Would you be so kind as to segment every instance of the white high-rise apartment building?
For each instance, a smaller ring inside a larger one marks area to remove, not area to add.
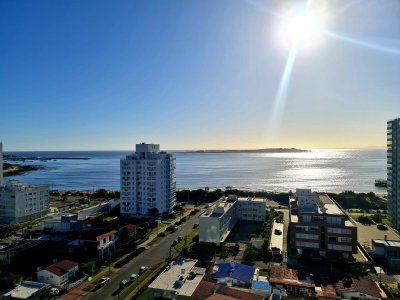
[[[0,144],[0,187],[3,186],[3,149],[1,141]]]
[[[387,198],[388,202],[388,215],[391,221],[394,228],[400,231],[400,118],[387,121],[387,190],[388,194]]]
[[[121,160],[120,167],[120,182],[121,202],[120,209],[122,215],[139,217],[148,215],[150,209],[157,208],[159,213],[169,211],[175,206],[176,200],[175,160],[171,154],[164,152],[160,152],[160,146],[157,144],[148,144],[142,143],[136,145],[136,152]]]
[[[25,185],[15,180],[10,180],[6,185],[0,188],[0,224],[14,224],[29,221],[43,216],[49,212],[49,191],[48,186],[35,186]]]

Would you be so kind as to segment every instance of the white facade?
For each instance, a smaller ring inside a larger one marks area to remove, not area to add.
[[[44,216],[49,211],[49,190],[47,186],[27,186],[15,180],[10,180],[6,186],[0,188],[0,219],[2,223],[11,224],[19,223],[29,221]]]
[[[139,217],[144,216],[148,216],[148,209],[157,208],[159,213],[169,211],[175,206],[176,200],[175,160],[171,154],[164,152],[160,152],[160,146],[155,144],[147,144],[143,143],[136,145],[136,152],[121,160],[120,169],[121,203],[120,209],[122,215]]]
[[[266,215],[266,201],[262,199],[248,198],[237,198],[237,196],[231,195],[228,197],[223,197],[215,204],[199,217],[199,242],[207,242],[214,243],[218,245],[225,240],[235,225],[239,220],[264,222]]]
[[[0,144],[0,187],[3,186],[3,147],[1,141]]]
[[[400,231],[400,118],[387,121],[387,194],[388,215],[391,221],[393,227]]]
[[[57,287],[61,287],[65,285],[70,279],[74,277],[75,274],[78,270],[78,264],[74,263],[70,267],[66,268],[62,265],[63,261],[61,261],[61,267],[57,263],[37,272],[37,278],[39,282],[46,283]]]

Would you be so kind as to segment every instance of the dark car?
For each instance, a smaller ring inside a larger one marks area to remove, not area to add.
[[[197,227],[200,225],[196,223],[193,225],[193,229],[197,228]]]
[[[281,235],[282,233],[282,231],[278,229],[275,229],[274,232],[276,235]]]

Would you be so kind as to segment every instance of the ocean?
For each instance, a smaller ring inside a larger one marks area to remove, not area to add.
[[[224,188],[228,186],[240,189],[274,191],[279,192],[293,190],[297,188],[311,188],[316,191],[335,192],[350,190],[357,192],[383,192],[387,190],[373,186],[375,179],[386,179],[386,150],[313,150],[309,152],[285,153],[204,153],[172,152],[176,158],[176,174],[177,188]],[[42,184],[49,185],[51,189],[72,190],[119,189],[119,160],[127,155],[130,151],[43,151],[39,152],[5,152],[11,154],[20,156],[61,157],[76,158],[85,157],[89,160],[70,159],[66,160],[57,159],[45,161],[28,161],[24,164],[44,166],[43,170],[29,172],[25,174],[6,178],[7,179],[16,179],[28,184]]]

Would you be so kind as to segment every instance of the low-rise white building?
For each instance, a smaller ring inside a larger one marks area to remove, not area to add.
[[[64,214],[64,215],[47,218],[42,222],[42,230],[44,230],[54,232],[76,232],[81,230],[81,223],[78,219],[78,215],[76,214]]]
[[[70,279],[74,277],[75,274],[78,270],[78,263],[68,260],[63,260],[53,264],[37,272],[37,278],[39,282],[50,284],[57,287],[61,287],[65,285]]]
[[[199,242],[207,242],[214,243],[218,245],[225,240],[237,222],[241,220],[250,221],[256,221],[263,222],[266,217],[266,202],[264,199],[252,198],[239,198],[234,195],[227,196],[229,197],[224,196],[202,214],[199,218]]]
[[[150,299],[175,299],[179,300],[184,299],[192,299],[192,296],[198,286],[204,277],[206,269],[196,267],[197,260],[191,259],[182,259],[184,260],[175,261],[169,264],[165,270],[150,284],[149,291]]]
[[[43,216],[49,212],[49,191],[48,186],[37,186],[25,185],[15,180],[10,180],[6,186],[0,188],[0,222],[4,224],[12,224],[26,222]]]
[[[100,257],[102,257],[106,254],[108,254],[111,252],[115,251],[115,246],[117,230],[112,230],[111,231],[96,237],[97,245],[97,249]]]
[[[14,289],[8,292],[3,295],[0,295],[0,299],[13,299],[46,299],[48,298],[49,286],[48,284],[44,283],[28,281],[24,281],[17,284]]]

